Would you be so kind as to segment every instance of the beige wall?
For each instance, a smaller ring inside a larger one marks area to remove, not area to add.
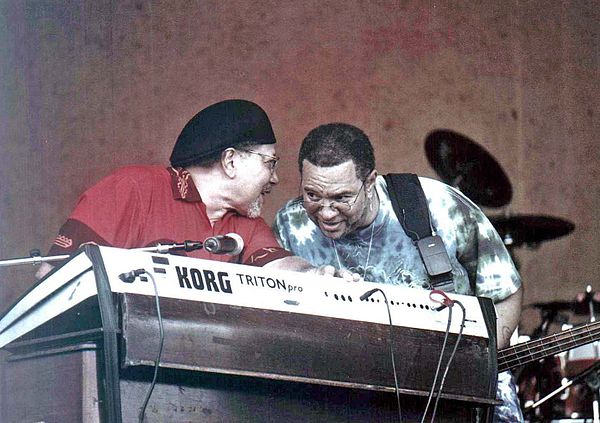
[[[342,120],[363,127],[376,146],[379,172],[411,171],[428,176],[436,176],[424,155],[423,140],[431,129],[448,128],[464,133],[486,148],[503,165],[513,184],[514,198],[506,210],[485,210],[490,215],[505,213],[547,214],[568,219],[578,226],[571,236],[543,244],[536,250],[518,250],[526,291],[525,303],[571,298],[588,283],[599,289],[600,257],[598,211],[600,205],[598,101],[599,62],[598,27],[600,12],[595,1],[483,1],[479,2],[365,1],[260,1],[30,1],[13,0],[0,3],[0,97],[0,258],[24,256],[35,246],[45,251],[82,190],[117,167],[132,163],[166,163],[173,143],[184,123],[202,107],[225,98],[246,98],[260,103],[271,116],[283,159],[278,189],[272,194],[265,215],[269,222],[278,206],[297,193],[296,153],[302,137],[317,124]],[[0,270],[0,308],[5,307],[31,284],[32,268]],[[527,321],[538,316],[525,312]]]

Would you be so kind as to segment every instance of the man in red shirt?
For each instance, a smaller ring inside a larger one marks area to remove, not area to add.
[[[69,254],[86,242],[124,248],[132,248],[179,242],[186,240],[203,240],[208,237],[235,232],[244,239],[244,248],[238,256],[213,255],[201,249],[187,254],[194,257],[301,271],[311,270],[321,274],[334,274],[331,267],[315,269],[307,262],[280,247],[269,227],[260,216],[264,198],[278,182],[276,167],[279,159],[275,154],[275,137],[267,114],[257,104],[244,100],[225,100],[203,109],[186,124],[178,138],[170,158],[171,167],[149,166],[130,166],[116,171],[85,192],[80,198],[74,210],[62,227],[50,250],[48,255]],[[37,273],[38,278],[44,275],[53,267],[45,262]]]

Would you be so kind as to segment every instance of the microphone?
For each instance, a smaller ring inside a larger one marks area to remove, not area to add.
[[[240,254],[244,247],[244,241],[237,233],[227,233],[229,234],[210,237],[205,240],[203,244],[205,250],[210,253],[215,254],[219,254],[236,255]]]

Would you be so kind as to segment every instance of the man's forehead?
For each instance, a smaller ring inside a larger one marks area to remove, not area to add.
[[[356,167],[353,161],[350,160],[341,164],[327,167],[325,166],[317,166],[306,160],[303,161],[302,184],[306,185],[318,184],[330,188],[342,188],[354,186],[358,180],[356,176]]]
[[[274,144],[258,144],[250,146],[250,149],[265,154],[273,155],[276,151],[275,146]]]

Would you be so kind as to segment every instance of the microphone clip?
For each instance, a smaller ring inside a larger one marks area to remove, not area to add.
[[[375,288],[366,292],[360,296],[360,300],[363,301],[368,300],[368,298],[372,296],[375,292],[380,291],[380,289],[379,288]]]
[[[146,273],[146,270],[142,268],[143,269],[138,269],[130,271],[125,273],[119,274],[119,279],[126,283],[132,283],[135,281],[136,277]]]

